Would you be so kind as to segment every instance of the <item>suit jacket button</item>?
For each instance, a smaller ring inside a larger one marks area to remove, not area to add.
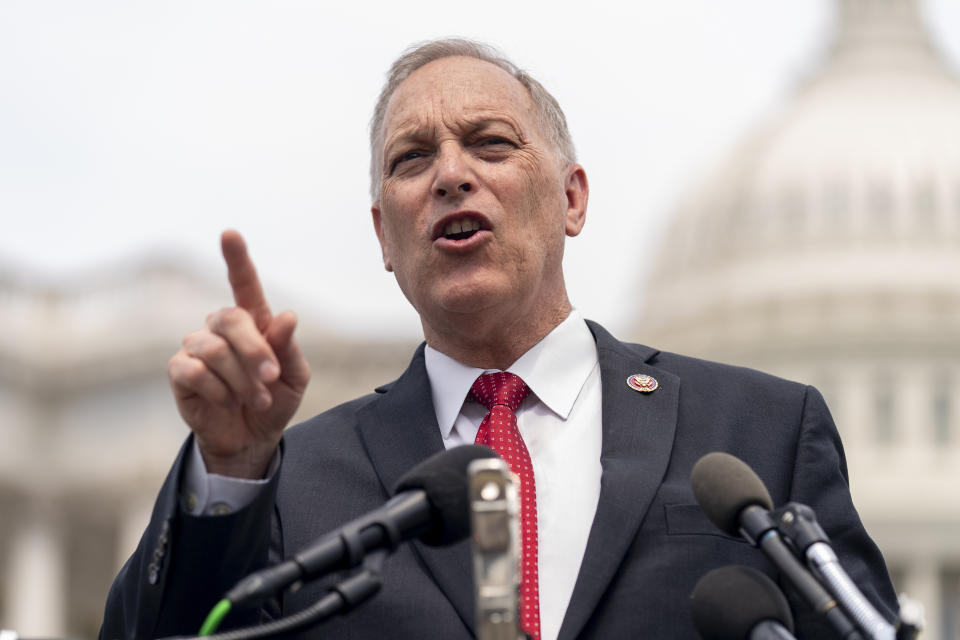
[[[148,580],[149,584],[154,585],[158,582],[159,576],[159,571],[157,565],[151,563],[148,567]]]
[[[165,520],[163,523],[161,533],[159,537],[159,541],[161,545],[165,546],[169,541],[169,537],[170,527],[169,520]]]

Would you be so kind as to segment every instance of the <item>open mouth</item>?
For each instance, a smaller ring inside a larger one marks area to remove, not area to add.
[[[461,240],[469,238],[482,228],[478,220],[470,218],[451,221],[444,226],[442,233],[443,237],[453,240]]]
[[[490,228],[480,216],[468,214],[450,218],[443,222],[435,232],[435,238],[441,238],[453,241],[462,241],[470,238],[478,232]]]

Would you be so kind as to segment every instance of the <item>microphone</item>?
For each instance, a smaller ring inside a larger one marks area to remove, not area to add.
[[[757,570],[743,566],[730,565],[710,571],[698,581],[691,595],[692,615],[694,624],[703,640],[795,640],[792,614],[784,595],[771,579]]]
[[[829,541],[829,537],[818,524],[814,511],[808,506],[797,503],[789,503],[777,511],[779,529],[805,559],[811,571],[849,614],[860,628],[871,637],[892,640],[896,637],[896,630],[870,603],[844,570]]]
[[[507,463],[499,458],[474,460],[469,466],[469,494],[472,528],[472,548],[476,609],[476,631],[478,640],[517,640],[524,636],[519,627],[519,526],[517,520],[518,502],[517,489]]]
[[[368,551],[385,548],[392,551],[400,542],[415,537],[429,545],[440,546],[451,544],[467,537],[470,532],[470,515],[467,497],[467,467],[474,460],[498,457],[489,448],[478,445],[466,445],[433,455],[406,473],[398,482],[392,498],[380,507],[325,535],[312,545],[279,564],[254,572],[237,583],[224,597],[236,607],[250,607],[259,605],[276,592],[293,584],[323,576],[333,570],[358,566]]]
[[[842,567],[829,542],[829,538],[817,522],[813,510],[806,505],[791,503],[771,514],[772,504],[765,487],[750,467],[734,456],[716,452],[703,457],[695,466],[692,478],[696,474],[701,493],[705,493],[706,506],[701,504],[708,517],[726,531],[736,528],[733,519],[738,519],[748,539],[754,544],[774,526],[787,539],[804,559],[811,572],[852,618],[857,626],[871,638],[894,640],[897,631],[869,602]],[[725,492],[724,496],[714,495],[706,483],[719,481],[718,474],[724,477],[715,490]],[[695,485],[695,495],[700,495]],[[704,465],[699,472],[696,467]]]
[[[719,528],[730,536],[737,537],[741,534],[741,527],[746,529],[748,539],[752,544],[767,530],[775,527],[772,521],[765,522],[758,512],[767,512],[773,509],[772,500],[763,482],[749,466],[734,456],[721,452],[711,452],[700,458],[691,471],[691,483],[696,500],[709,519]]]
[[[694,466],[691,475],[691,483],[696,500],[710,520],[722,530],[732,536],[741,535],[754,546],[758,546],[796,589],[817,614],[824,616],[842,638],[850,639],[862,637],[833,598],[794,555],[779,533],[771,513],[772,501],[764,484],[749,466],[734,456],[719,451],[704,455]]]

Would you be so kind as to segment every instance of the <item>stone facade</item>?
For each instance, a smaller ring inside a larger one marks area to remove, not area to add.
[[[185,334],[198,328],[207,313],[230,302],[228,284],[209,281],[173,262],[151,262],[93,279],[95,286],[63,289],[0,278],[0,361],[0,511],[0,628],[13,629],[27,637],[96,637],[108,588],[117,571],[136,546],[148,520],[156,493],[187,433],[175,407],[166,377],[166,363]],[[296,422],[393,379],[406,367],[416,343],[381,343],[374,340],[357,341],[331,336],[316,329],[321,323],[304,316],[298,334],[314,373]]]

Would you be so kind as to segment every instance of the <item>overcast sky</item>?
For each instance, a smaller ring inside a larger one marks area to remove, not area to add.
[[[369,216],[367,126],[372,105],[389,63],[412,41],[449,35],[471,36],[495,44],[544,83],[562,103],[592,188],[585,232],[568,243],[566,268],[571,300],[589,316],[625,333],[636,310],[654,241],[674,202],[754,124],[789,98],[789,88],[817,66],[831,29],[832,3],[825,0],[702,0],[610,2],[436,1],[385,2],[189,1],[0,1],[0,272],[37,282],[79,283],[128,266],[143,256],[172,255],[201,270],[219,275],[218,234],[230,226],[245,233],[275,307],[292,307],[338,329],[417,336],[420,326],[389,274],[383,271]],[[960,3],[952,0],[922,2],[935,40],[960,69]]]

